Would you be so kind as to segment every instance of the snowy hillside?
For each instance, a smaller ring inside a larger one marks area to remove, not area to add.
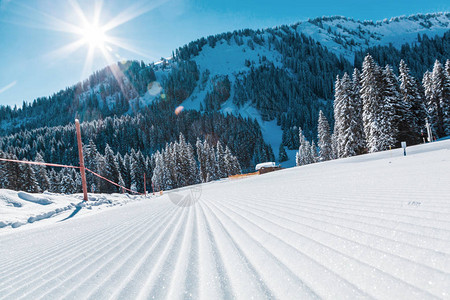
[[[45,222],[38,222],[16,229],[9,227],[0,229],[0,299],[39,298],[109,299],[114,298],[166,298],[171,299],[262,298],[293,299],[326,298],[425,299],[450,297],[450,159],[450,140],[407,148],[406,158],[400,149],[304,166],[243,179],[214,182],[111,208],[66,219],[72,211],[59,214]]]
[[[338,55],[342,54],[351,61],[353,60],[355,51],[362,50],[373,46],[393,44],[396,48],[406,43],[414,43],[418,41],[418,35],[426,34],[431,37],[443,34],[450,29],[450,13],[438,13],[434,14],[421,14],[409,16],[396,17],[375,22],[354,20],[350,18],[342,17],[322,17],[293,25],[299,33],[307,34]]]
[[[187,109],[200,110],[201,104],[205,107],[204,101],[206,94],[211,91],[216,78],[227,76],[231,83],[231,88],[229,100],[221,105],[221,111],[255,119],[260,124],[265,139],[272,147],[275,157],[278,158],[279,147],[282,141],[282,129],[272,121],[264,121],[261,116],[261,111],[249,102],[238,108],[233,102],[236,91],[235,83],[237,79],[243,78],[250,70],[272,63],[277,68],[281,68],[295,80],[295,76],[291,68],[283,63],[283,56],[269,41],[279,39],[278,33],[295,32],[312,38],[337,56],[343,55],[349,62],[353,63],[356,51],[363,50],[373,46],[394,44],[397,48],[407,43],[414,43],[418,41],[418,35],[426,34],[431,37],[437,35],[441,36],[450,29],[450,12],[424,15],[416,15],[408,17],[398,17],[375,22],[369,21],[359,21],[343,17],[324,17],[297,23],[293,25],[264,30],[256,34],[259,44],[255,42],[253,36],[245,36],[239,39],[219,39],[215,44],[202,46],[200,52],[192,57],[199,68],[200,76],[207,79],[202,83],[197,84],[194,91],[182,104]],[[293,166],[295,152],[288,151],[289,161],[285,162],[284,166]],[[312,101],[319,102],[319,98]]]

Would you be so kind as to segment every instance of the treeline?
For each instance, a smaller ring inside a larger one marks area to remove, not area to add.
[[[84,145],[91,147],[85,151],[87,168],[89,168],[89,161],[96,161],[99,155],[104,156],[109,152],[108,147],[120,161],[118,154],[125,160],[126,156],[135,153],[142,161],[165,148],[166,143],[175,142],[181,133],[186,137],[186,141],[192,145],[197,152],[196,145],[198,138],[216,146],[218,142],[223,145],[227,145],[230,151],[235,154],[242,169],[248,171],[261,161],[273,161],[274,157],[271,147],[265,143],[259,126],[256,121],[218,113],[202,113],[194,111],[185,111],[178,115],[161,109],[159,114],[151,110],[146,110],[141,114],[135,116],[109,117],[100,121],[82,122],[81,128]],[[38,156],[47,162],[71,165],[78,165],[78,156],[74,124],[64,126],[39,128],[31,131],[27,130],[0,138],[0,150],[20,160],[25,160],[35,161]],[[130,180],[122,176],[127,186],[131,186]],[[151,169],[147,169],[147,177],[151,178]],[[211,174],[210,178],[214,179],[216,175]]]
[[[113,193],[125,192],[127,191],[93,174],[93,172],[126,188],[141,193],[147,192],[171,189],[227,177],[241,172],[237,158],[232,154],[227,145],[224,149],[218,140],[216,152],[206,139],[203,143],[198,138],[197,143],[198,161],[196,160],[193,147],[185,140],[184,136],[180,134],[179,141],[167,144],[161,152],[157,152],[150,157],[144,155],[139,151],[131,150],[130,154],[115,153],[107,143],[103,154],[99,153],[93,140],[83,147],[87,171],[86,178],[89,193]],[[77,169],[71,168],[60,168],[0,161],[0,188],[10,189],[36,193],[44,191],[69,194],[81,192],[81,177]],[[17,156],[0,152],[0,157],[17,161]],[[37,162],[44,162],[43,158],[39,152],[35,158]]]
[[[316,158],[317,149],[304,138],[301,129],[299,133],[300,145],[297,157],[297,165],[301,165],[336,158],[348,157],[368,152],[374,152],[386,150],[399,145],[401,141],[406,141],[408,145],[413,145],[424,141],[426,136],[424,132],[427,119],[436,138],[450,135],[450,60],[446,60],[445,67],[436,59],[432,71],[426,71],[423,77],[422,85],[412,76],[406,63],[401,59],[399,66],[399,76],[395,75],[391,66],[387,65],[382,69],[369,54],[365,57],[362,67],[362,72],[355,68],[352,78],[346,73],[341,78],[337,76],[335,87],[334,116],[335,122],[333,135],[330,134],[328,122],[321,112],[318,123],[319,156]]]
[[[198,164],[195,159],[195,155],[193,146],[185,140],[184,136],[180,134],[179,141],[166,144],[165,148],[155,153],[152,157],[152,161],[154,169],[152,179],[152,181],[156,190],[166,190],[191,185],[202,182],[207,182],[237,174],[241,172],[240,166],[237,158],[231,152],[228,146],[223,147],[219,140],[214,148],[207,140],[202,142],[198,138],[196,143]]]
[[[434,65],[435,60],[444,61],[450,56],[450,30],[442,36],[429,37],[425,34],[422,35],[418,34],[418,43],[410,45],[412,44],[407,43],[403,45],[398,49],[392,45],[371,47],[366,50],[356,52],[355,57],[354,66],[360,68],[366,55],[370,54],[376,62],[382,65],[390,65],[395,73],[398,74],[399,72],[398,62],[403,59],[408,66],[412,76],[420,79],[427,69]]]

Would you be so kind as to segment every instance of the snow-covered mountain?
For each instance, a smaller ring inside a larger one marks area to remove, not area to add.
[[[339,16],[318,18],[298,23],[292,26],[299,32],[310,36],[338,55],[342,54],[348,59],[352,60],[355,51],[363,50],[374,46],[391,44],[396,47],[400,47],[406,43],[414,43],[418,42],[418,35],[426,34],[431,37],[443,34],[450,29],[450,13],[435,13],[433,14],[418,14],[410,16],[393,17],[393,18],[375,22],[371,21],[361,21]]]
[[[0,108],[0,129],[5,134],[22,129],[61,125],[72,122],[75,116],[85,120],[95,120],[114,115],[136,114],[146,107],[155,110],[172,112],[176,106],[181,105],[187,110],[217,111],[255,120],[259,123],[264,138],[271,146],[276,160],[281,144],[287,150],[289,159],[284,166],[293,166],[294,149],[298,146],[298,126],[301,126],[306,137],[311,140],[316,137],[318,111],[323,110],[327,118],[332,121],[332,116],[334,81],[337,75],[352,71],[355,63],[367,49],[376,46],[394,46],[395,55],[382,55],[386,61],[395,67],[398,63],[398,57],[404,58],[410,65],[412,72],[422,75],[424,70],[431,67],[424,62],[439,59],[447,59],[450,55],[448,47],[439,47],[440,43],[448,43],[450,26],[450,12],[390,18],[380,21],[359,21],[344,17],[324,17],[257,31],[248,29],[224,33],[199,39],[177,49],[173,57],[149,64],[133,62],[122,64],[93,74],[89,79],[51,97],[38,99],[16,111],[4,107]],[[427,50],[425,58],[420,46]],[[155,107],[156,103],[167,103]]]
[[[201,79],[208,73],[208,78],[222,78],[226,75],[231,83],[230,97],[221,106],[221,111],[225,113],[232,113],[256,119],[261,126],[264,135],[274,151],[275,157],[278,157],[279,146],[282,142],[282,129],[274,120],[268,121],[263,120],[260,109],[251,103],[253,99],[248,97],[250,101],[238,108],[233,100],[236,91],[235,86],[236,80],[242,78],[253,69],[272,63],[276,68],[280,68],[296,80],[295,71],[286,64],[285,54],[276,47],[276,40],[281,40],[283,35],[295,33],[309,37],[339,57],[344,57],[349,63],[353,63],[356,52],[365,50],[370,47],[389,45],[399,48],[405,44],[417,44],[421,39],[420,35],[424,34],[430,37],[441,36],[450,29],[450,13],[438,13],[432,14],[397,17],[376,22],[370,21],[360,21],[338,16],[332,17],[324,17],[301,22],[288,26],[283,26],[250,33],[243,32],[243,37],[231,38],[226,34],[218,36],[215,42],[204,45],[199,52],[190,57],[198,66]],[[191,95],[182,104],[185,108],[199,110],[208,91],[213,90],[214,80],[205,81],[197,84]],[[288,151],[289,161],[284,164],[288,166],[293,165],[293,156],[295,151]],[[314,95],[315,100],[321,101],[318,96]],[[309,56],[315,56],[314,52]],[[231,35],[235,37],[235,32]]]

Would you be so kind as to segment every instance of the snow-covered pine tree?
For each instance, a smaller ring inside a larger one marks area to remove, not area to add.
[[[226,166],[224,158],[224,155],[225,153],[222,145],[219,140],[217,143],[216,150],[216,156],[217,172],[218,178],[223,178],[227,177]]]
[[[162,152],[163,162],[162,185],[166,190],[171,189],[175,186],[176,182],[173,180],[176,180],[175,173],[174,155],[172,149],[173,147],[168,144],[167,143],[165,148]]]
[[[35,175],[33,168],[28,164],[19,164],[20,173],[18,177],[17,185],[17,189],[23,191],[27,192],[36,193],[40,191]]]
[[[403,101],[401,99],[397,79],[389,65],[386,65],[382,72],[382,79],[381,83],[383,104],[382,115],[384,118],[381,129],[384,143],[386,143],[380,147],[383,149],[387,149],[396,145],[399,128],[400,111],[396,110],[401,106],[402,106],[406,121],[406,114],[410,110],[405,105],[401,105]],[[412,117],[410,120],[413,121]]]
[[[333,107],[334,105],[334,121],[335,119],[334,128],[334,133],[333,131],[335,145],[334,151],[337,157],[339,157],[341,141],[343,135],[342,112],[342,106],[344,95],[343,90],[341,86],[341,79],[337,75],[335,83],[335,97]]]
[[[123,164],[120,164],[120,159],[119,162],[120,172],[122,177],[125,184],[125,187],[129,189],[131,188],[132,181],[131,174],[131,162],[132,160],[129,154],[127,153],[126,153],[123,158]]]
[[[0,161],[0,188],[3,189],[7,188],[8,183],[7,180],[7,176],[6,163],[2,161]],[[0,150],[0,158],[6,158],[6,157],[3,151]]]
[[[304,136],[301,127],[299,127],[299,139],[300,143],[299,150],[296,155],[296,165],[299,166],[314,163],[311,151],[311,146]]]
[[[360,147],[359,137],[357,136],[358,122],[356,119],[359,115],[355,115],[358,111],[353,93],[353,84],[347,73],[345,73],[340,83],[341,94],[342,94],[339,106],[335,108],[340,110],[337,114],[339,118],[338,123],[340,128],[339,133],[340,135],[338,141],[338,154],[340,158],[348,157],[357,155]]]
[[[116,183],[120,181],[121,177],[117,160],[112,150],[108,144],[106,144],[105,151],[105,167],[103,171],[103,173],[104,177]],[[120,192],[119,187],[110,183],[105,184],[105,190],[101,192],[108,193],[115,193]]]
[[[312,141],[311,144],[311,163],[315,163],[318,162],[318,156],[317,147],[314,141]]]
[[[155,161],[155,165],[152,178],[152,182],[154,186],[155,191],[165,190],[165,183],[163,182],[164,178],[164,160],[162,155],[158,150],[153,156]]]
[[[206,182],[207,178],[207,166],[205,148],[203,147],[203,143],[199,140],[201,139],[197,138],[196,145],[197,152],[197,156],[199,163],[199,173],[201,181],[202,182]]]
[[[445,64],[445,73],[444,71],[445,77],[443,93],[443,101],[442,105],[444,122],[444,129],[446,136],[450,135],[450,61],[448,58]]]
[[[99,166],[99,159],[101,156],[97,149],[96,145],[92,139],[90,139],[89,144],[83,147],[84,159],[86,168],[87,168],[99,174],[101,173],[101,166]],[[103,180],[89,172],[86,172],[86,180],[89,192],[98,192],[101,184],[100,180],[104,181]]]
[[[395,113],[400,114],[400,121],[403,125],[399,127],[399,135],[398,142],[406,141],[410,144],[418,143],[419,139],[419,128],[422,128],[424,124],[426,116],[425,102],[419,90],[419,86],[416,80],[410,75],[410,71],[405,62],[401,59],[399,67],[400,95],[404,108],[396,107],[401,110]]]
[[[76,184],[72,176],[72,170],[67,169],[63,169],[59,172],[60,184],[60,193],[68,194],[72,194],[76,192],[77,190]]]
[[[390,136],[385,136],[383,130],[383,126],[391,126],[387,124],[389,118],[387,118],[383,111],[384,107],[384,102],[382,96],[382,91],[381,87],[382,83],[381,73],[381,69],[374,61],[371,55],[368,54],[364,59],[361,77],[361,88],[360,93],[363,104],[363,122],[367,145],[369,152],[375,152],[385,150],[390,142]]]
[[[50,192],[56,193],[60,193],[61,186],[60,185],[61,183],[59,174],[53,169],[48,173],[49,177],[50,185]]]
[[[133,158],[131,161],[131,170],[132,186],[134,186],[135,191],[144,193],[144,171],[146,170],[145,159],[141,151],[139,149],[137,152],[133,151],[131,151],[131,155]]]
[[[432,86],[432,78],[431,74],[432,73],[427,70],[423,75],[422,84],[424,92],[424,98],[428,121],[430,122],[433,133],[434,134],[436,134],[436,130],[434,126],[437,122],[436,117],[437,113],[436,112],[436,107],[432,98],[433,91]]]
[[[318,126],[318,138],[319,156],[319,160],[322,161],[326,161],[332,159],[332,145],[330,127],[328,121],[322,111],[322,110],[319,111]]]
[[[37,180],[40,191],[48,191],[50,187],[50,184],[46,168],[45,166],[33,165],[32,167],[35,173],[36,179]],[[37,162],[44,162],[43,157],[39,151],[36,155],[34,160]]]
[[[218,178],[217,171],[217,167],[216,156],[214,148],[205,140],[203,144],[204,152],[205,150],[206,168],[206,173],[207,171],[206,177],[206,181],[210,181],[214,180]]]
[[[354,135],[357,145],[357,149],[356,154],[361,154],[365,152],[367,147],[362,116],[363,107],[362,100],[360,96],[361,83],[361,75],[359,69],[355,68],[352,75],[352,101],[354,110],[352,116],[355,123],[354,126]]]
[[[435,129],[437,136],[441,137],[445,136],[444,119],[444,112],[443,107],[447,101],[445,93],[446,78],[442,64],[436,59],[431,76],[431,93],[430,98],[428,104],[428,110],[432,124]]]
[[[186,148],[186,154],[187,152],[186,161],[187,159],[186,164],[188,170],[187,177],[186,181],[187,185],[191,185],[196,184],[201,182],[200,179],[199,171],[196,160],[195,161],[194,149],[190,143],[187,143]]]

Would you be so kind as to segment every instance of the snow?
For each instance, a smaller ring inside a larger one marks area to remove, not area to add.
[[[140,197],[128,195],[124,198],[121,194],[103,195],[88,194],[90,201],[83,203],[83,196],[80,194],[68,195],[64,195],[52,193],[33,194],[2,189],[0,189],[0,228],[10,229],[15,228],[38,221],[61,216],[65,213],[69,213],[69,215],[78,209],[85,208],[85,210],[98,210],[108,207],[122,204],[138,199]]]
[[[308,21],[298,23],[296,30],[299,32],[311,37],[319,42],[337,55],[341,54],[351,62],[353,62],[355,51],[363,50],[373,46],[392,44],[395,47],[399,48],[406,43],[413,43],[417,42],[418,34],[426,34],[430,37],[441,36],[450,29],[450,13],[435,13],[437,14],[419,15],[414,15],[410,17],[397,17],[390,20],[363,22],[349,18],[339,17],[334,17],[322,19],[322,28]],[[336,41],[339,39],[343,40],[346,46]],[[354,46],[350,45],[350,40],[354,40]],[[327,32],[330,28],[331,32]]]
[[[260,170],[262,168],[266,168],[275,167],[277,166],[275,162],[263,162],[265,163],[260,163],[256,165],[255,170]]]
[[[304,299],[317,298],[341,299],[346,298],[417,299],[450,298],[450,171],[450,140],[407,148],[407,157],[400,149],[303,166],[236,180],[225,180],[196,186],[197,195],[191,206],[176,206],[171,200],[171,195],[189,195],[190,188],[167,192],[161,196],[137,199],[125,205],[90,211],[82,207],[79,214],[67,219],[73,211],[64,212],[52,218],[16,229],[8,227],[0,229],[0,299],[39,298],[107,299],[112,298],[166,298],[175,299],[258,298]],[[17,202],[38,205],[13,196],[15,192],[2,190],[0,194]],[[55,203],[68,196],[42,194],[33,197],[47,197]],[[127,196],[113,195],[118,199]]]

